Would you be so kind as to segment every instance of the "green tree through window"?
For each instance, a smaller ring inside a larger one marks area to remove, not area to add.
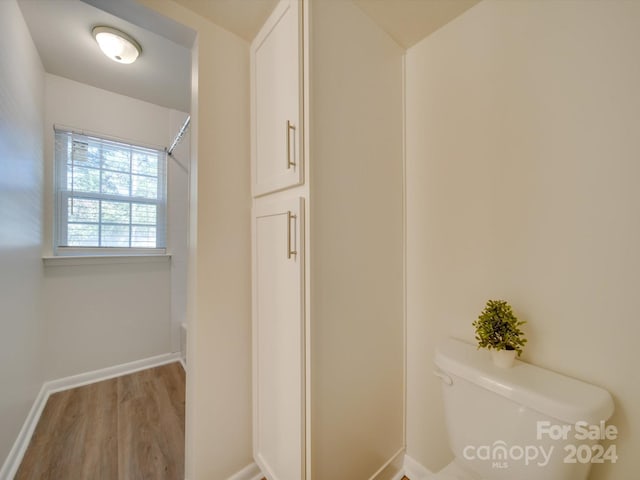
[[[56,253],[74,252],[80,249],[88,249],[92,253],[122,253],[122,249],[163,249],[166,245],[166,172],[166,154],[162,151],[63,130],[56,130],[56,151],[55,155],[56,171]]]

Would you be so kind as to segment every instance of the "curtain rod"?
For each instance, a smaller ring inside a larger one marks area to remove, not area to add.
[[[190,122],[190,116],[188,116],[185,121],[178,133],[176,137],[169,148],[169,149],[166,150],[168,155],[172,155],[172,153],[177,146],[183,138],[189,126]]]

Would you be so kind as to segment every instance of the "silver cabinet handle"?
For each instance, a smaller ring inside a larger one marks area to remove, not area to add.
[[[296,250],[292,250],[291,245],[291,233],[292,235],[291,227],[291,223],[292,219],[294,220],[298,217],[295,215],[293,215],[291,211],[287,211],[287,258],[290,259],[293,255],[297,255],[297,251]]]
[[[434,370],[433,372],[435,376],[439,377],[446,385],[450,386],[453,384],[453,380],[450,376],[443,372],[439,370]]]
[[[287,122],[287,133],[286,137],[287,149],[287,169],[290,169],[291,167],[296,165],[295,161],[291,161],[291,132],[293,129],[294,133],[296,128],[288,119]]]

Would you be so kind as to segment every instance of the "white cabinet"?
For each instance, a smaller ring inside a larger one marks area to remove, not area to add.
[[[253,251],[253,332],[254,458],[266,480],[330,480],[391,478],[404,450],[404,312],[403,107],[403,51],[352,2],[321,0],[281,0],[252,45],[252,107]]]
[[[261,204],[255,207],[253,219],[253,320],[254,458],[266,476],[273,480],[299,480],[304,478],[304,393],[305,385],[303,299],[304,251],[303,230],[304,201],[301,197],[293,199]]]
[[[253,195],[258,196],[300,184],[303,180],[302,150],[301,79],[301,4],[300,0],[281,0],[253,42],[251,48],[252,135]]]

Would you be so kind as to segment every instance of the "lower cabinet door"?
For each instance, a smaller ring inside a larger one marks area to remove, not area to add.
[[[253,216],[253,349],[254,459],[269,480],[300,480],[305,478],[304,451],[304,401],[305,379],[304,328],[304,281],[303,222],[304,206],[302,197],[256,206]]]

